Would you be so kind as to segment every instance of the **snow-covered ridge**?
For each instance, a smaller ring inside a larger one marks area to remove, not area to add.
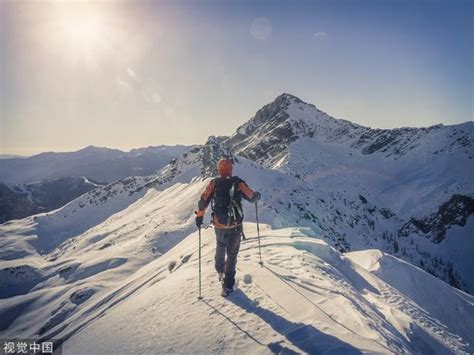
[[[162,214],[171,200],[177,204],[176,193],[189,193],[196,198],[206,181],[172,187],[161,193],[150,190],[144,199],[67,246],[65,253],[35,276],[36,271],[26,268],[11,268],[3,272],[25,275],[30,281],[30,291],[14,297],[0,300],[0,336],[5,337],[34,337],[42,340],[59,339],[66,354],[149,352],[157,351],[180,353],[214,353],[218,352],[273,353],[277,352],[322,353],[337,351],[347,353],[445,353],[468,354],[474,350],[474,297],[453,288],[416,267],[375,249],[342,255],[307,228],[290,228],[274,230],[264,225],[260,226],[264,267],[260,267],[255,223],[246,223],[244,228],[248,239],[242,243],[238,266],[238,288],[226,301],[219,296],[219,285],[213,267],[214,240],[212,228],[202,232],[202,301],[197,301],[198,281],[197,231],[187,236],[188,231],[166,223],[175,232],[169,239],[159,228],[141,225],[148,219],[164,221]],[[116,235],[117,225],[134,223],[127,233],[123,230]],[[188,207],[182,205],[166,216],[180,215]],[[14,309],[22,311],[19,317],[12,317]]]
[[[70,354],[97,352],[123,353],[132,350],[142,353],[150,353],[159,349],[164,352],[183,353],[213,353],[225,351],[235,353],[383,353],[401,354],[430,352],[437,353],[470,353],[473,349],[473,298],[446,285],[422,271],[395,258],[378,253],[375,261],[381,266],[376,270],[367,270],[357,264],[359,260],[373,259],[371,251],[345,257],[303,227],[274,230],[262,227],[262,247],[264,254],[264,268],[258,264],[258,249],[254,224],[245,224],[248,240],[243,242],[238,267],[238,289],[225,300],[219,296],[219,285],[211,262],[213,255],[213,230],[203,231],[203,301],[197,301],[197,232],[191,235],[162,257],[145,266],[125,280],[122,287],[107,293],[91,288],[81,306],[82,310],[68,316],[62,326],[48,329],[48,333],[64,340],[63,349]],[[76,293],[68,293],[49,306],[63,312],[74,306],[73,297]],[[410,283],[398,285],[395,276],[405,273],[410,274]],[[440,299],[422,296],[438,292]]]

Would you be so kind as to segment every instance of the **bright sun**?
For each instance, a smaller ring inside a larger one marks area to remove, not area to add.
[[[88,11],[85,9],[77,9],[80,11],[74,11],[61,9],[56,15],[56,19],[51,30],[53,37],[50,36],[52,49],[59,50],[64,58],[68,58],[75,63],[85,63],[89,65],[96,65],[104,54],[104,50],[108,47],[107,41],[110,40],[110,34],[104,21],[104,17],[99,13]]]
[[[78,18],[72,19],[66,24],[65,28],[67,37],[68,35],[71,41],[73,41],[82,46],[91,46],[102,39],[103,35],[103,30],[101,22],[97,18],[93,17],[85,18]]]

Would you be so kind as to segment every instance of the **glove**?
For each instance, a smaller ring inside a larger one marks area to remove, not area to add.
[[[197,216],[195,220],[196,222],[196,226],[199,228],[201,228],[201,226],[203,223],[203,216]]]
[[[255,203],[256,202],[261,198],[261,194],[258,192],[254,192],[254,193],[251,200],[250,201],[251,203]]]

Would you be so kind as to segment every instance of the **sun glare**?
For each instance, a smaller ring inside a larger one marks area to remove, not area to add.
[[[71,11],[71,9],[61,7],[56,13],[53,20],[49,31],[52,35],[50,39],[51,50],[59,51],[64,58],[68,58],[75,63],[84,63],[94,66],[100,61],[107,47],[110,40],[110,29],[107,28],[105,20],[101,12],[95,11],[90,11],[86,8],[76,9],[79,11]]]
[[[90,15],[77,15],[73,16],[69,16],[62,19],[62,33],[64,37],[63,39],[67,42],[69,46],[76,50],[80,50],[89,54],[96,52],[105,40],[105,29],[99,17]]]
[[[102,23],[96,18],[92,17],[86,18],[78,18],[72,19],[66,24],[65,28],[66,34],[70,39],[72,41],[82,46],[92,46],[98,41],[102,40],[103,32]]]

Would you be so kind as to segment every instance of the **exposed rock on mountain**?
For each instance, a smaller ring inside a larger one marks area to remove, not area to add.
[[[101,185],[101,184],[83,177],[66,177],[62,178],[45,180],[36,183],[15,185],[0,183],[0,223],[13,219],[20,219],[34,214],[53,210],[62,206],[79,196]]]
[[[449,200],[440,206],[437,212],[420,219],[413,218],[402,227],[397,235],[401,236],[405,236],[416,233],[423,234],[431,241],[438,244],[444,240],[446,235],[446,230],[455,225],[464,227],[468,218],[474,214],[474,198],[457,194],[452,196]]]

